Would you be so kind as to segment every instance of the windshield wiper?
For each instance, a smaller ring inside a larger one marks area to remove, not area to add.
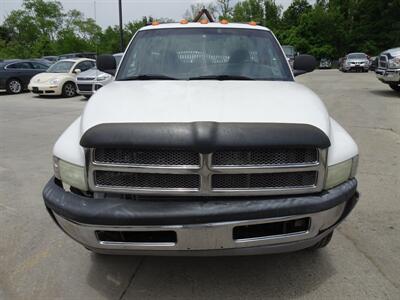
[[[254,78],[246,77],[247,76],[231,75],[204,75],[206,76],[190,77],[189,80],[208,80],[212,79],[219,80],[255,80]]]
[[[130,77],[126,77],[118,80],[126,81],[135,80],[177,80],[177,78],[172,77],[160,74],[140,74],[138,75],[132,76]]]

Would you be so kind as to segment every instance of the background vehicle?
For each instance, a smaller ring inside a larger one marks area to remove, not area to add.
[[[59,56],[58,55],[58,60],[64,59],[79,58],[85,58],[96,59],[96,53],[92,52],[82,52],[78,53],[73,53],[63,54]]]
[[[28,86],[29,90],[35,94],[44,95],[62,95],[65,97],[72,97],[76,95],[76,87],[75,83],[76,75],[82,72],[90,69],[95,66],[95,61],[91,59],[81,58],[74,59],[69,59],[61,60],[52,65],[45,73],[39,74],[33,77]]]
[[[400,46],[399,48],[395,48],[384,51],[379,57],[378,67],[375,72],[378,79],[382,82],[389,85],[393,90],[400,92]]]
[[[363,53],[349,53],[345,58],[340,69],[344,72],[352,71],[361,72],[368,72],[369,68],[369,60],[367,54]]]
[[[331,60],[326,58],[322,58],[320,61],[319,68],[322,69],[331,69],[332,67],[332,62]]]
[[[84,96],[88,98],[97,90],[106,85],[112,81],[114,77],[111,75],[100,71],[95,67],[88,70],[78,75],[76,79],[77,93]],[[115,58],[118,66],[123,54],[124,53],[118,53],[113,55]]]
[[[370,65],[369,70],[374,71],[376,70],[378,66],[378,62],[379,58],[378,56],[373,56],[375,57],[370,57]]]
[[[291,66],[293,67],[294,60],[295,58],[298,54],[294,46],[287,45],[283,45],[282,48]]]
[[[96,63],[99,70],[116,76],[114,81],[94,94],[81,116],[63,134],[53,147],[55,177],[50,179],[43,192],[45,204],[53,218],[66,233],[87,248],[100,253],[166,255],[229,255],[268,253],[325,247],[329,242],[335,228],[350,212],[358,200],[356,174],[358,147],[347,132],[330,117],[322,101],[312,91],[295,81],[294,77],[315,70],[316,60],[310,55],[295,56],[292,72],[278,42],[269,29],[252,24],[218,23],[157,24],[140,29],[128,47],[118,69],[114,55],[99,56]]]
[[[59,60],[59,57],[57,56],[43,56],[41,59],[49,61],[50,63],[54,63]]]
[[[46,61],[42,60],[5,60],[0,62],[0,90],[7,90],[8,93],[17,94],[22,92],[27,89],[28,84],[32,77],[35,75],[46,71],[50,65],[50,63]]]

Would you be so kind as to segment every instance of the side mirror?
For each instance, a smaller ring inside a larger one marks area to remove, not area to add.
[[[73,72],[76,74],[80,74],[81,73],[81,69],[75,69]]]
[[[294,76],[298,76],[307,73],[314,71],[316,67],[317,63],[316,58],[310,55],[303,55],[305,54],[295,57],[293,66],[294,72]]]
[[[113,76],[115,75],[117,67],[116,61],[114,56],[112,55],[100,55],[97,57],[96,64],[97,68],[101,71],[109,74]]]

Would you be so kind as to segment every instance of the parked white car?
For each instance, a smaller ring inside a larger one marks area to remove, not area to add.
[[[99,71],[96,67],[93,68],[79,74],[76,79],[77,93],[86,97],[86,98],[90,98],[93,93],[102,87],[110,83],[114,78],[114,76],[104,72]],[[124,53],[117,53],[112,55],[115,57],[118,67],[118,65]]]
[[[110,55],[97,57],[97,68],[114,76],[115,80],[95,93],[82,114],[63,133],[54,146],[54,175],[44,188],[43,195],[48,212],[65,233],[88,249],[99,253],[161,255],[234,255],[271,253],[321,248],[328,244],[336,227],[346,218],[358,201],[356,173],[358,161],[358,147],[348,133],[330,116],[320,98],[308,88],[296,82],[294,77],[314,70],[317,61],[312,56],[300,55],[295,58],[292,71],[277,40],[269,29],[252,24],[188,23],[153,25],[140,29],[132,40],[117,71],[115,58]]]
[[[50,66],[48,70],[33,77],[30,81],[28,88],[31,92],[40,95],[61,95],[65,97],[72,97],[76,95],[76,86],[75,82],[77,74],[93,68],[95,65],[95,60],[84,58],[74,58],[72,59],[65,59],[57,62]]]

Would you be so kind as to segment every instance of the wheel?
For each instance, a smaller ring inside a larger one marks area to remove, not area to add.
[[[390,87],[394,90],[398,92],[400,92],[400,84],[390,84]]]
[[[62,96],[67,97],[74,97],[76,94],[76,87],[74,83],[72,82],[69,82],[65,83],[62,89]]]
[[[324,237],[324,238],[314,245],[308,248],[308,250],[315,250],[320,249],[325,247],[329,244],[331,240],[333,235],[333,230],[331,233]]]
[[[22,86],[21,82],[17,79],[10,79],[7,83],[7,92],[13,94],[18,94],[22,92]]]

